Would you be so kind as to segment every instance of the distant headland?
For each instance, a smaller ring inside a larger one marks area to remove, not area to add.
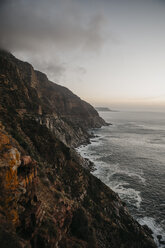
[[[96,110],[102,112],[119,112],[117,110],[113,110],[107,107],[95,107]]]

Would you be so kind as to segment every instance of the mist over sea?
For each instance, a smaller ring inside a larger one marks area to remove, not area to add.
[[[155,241],[158,243],[157,235],[162,235],[162,240],[165,240],[165,113],[141,112],[102,112],[98,113],[108,122],[113,124],[112,125],[93,130],[92,131],[97,137],[92,139],[90,144],[86,146],[81,146],[78,150],[82,156],[88,158],[95,163],[95,170],[93,174],[100,179],[113,190],[118,193],[121,198],[127,205],[131,214],[142,224],[146,224],[153,230]],[[160,246],[158,247],[164,247],[164,245]]]

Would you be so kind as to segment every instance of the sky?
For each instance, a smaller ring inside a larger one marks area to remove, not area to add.
[[[83,99],[95,106],[106,106],[111,108],[120,109],[152,110],[161,111],[165,111],[165,0],[74,0],[0,0],[0,47],[9,50],[17,57],[32,64],[34,68],[46,73],[51,81],[67,87]]]

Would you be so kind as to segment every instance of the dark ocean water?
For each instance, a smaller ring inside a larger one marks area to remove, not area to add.
[[[154,238],[158,245],[158,241],[156,237],[158,234],[163,236],[163,240],[165,240],[165,113],[137,112],[100,112],[100,115],[108,122],[112,123],[112,126],[103,127],[99,129],[92,130],[97,137],[91,140],[91,144],[86,146],[81,146],[78,150],[82,156],[88,158],[95,163],[96,170],[92,173],[100,179],[117,193],[127,205],[131,214],[142,224],[147,224],[154,232]]]

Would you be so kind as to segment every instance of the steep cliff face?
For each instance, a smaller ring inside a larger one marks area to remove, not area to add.
[[[34,71],[31,66],[16,59],[12,55],[1,52],[0,61],[1,61],[0,74],[1,83],[0,88],[0,168],[0,192],[1,196],[0,203],[0,241],[1,247],[21,247],[36,248],[40,247],[79,248],[152,248],[156,247],[150,234],[131,217],[125,205],[116,194],[91,174],[82,166],[83,160],[76,155],[72,146],[88,140],[87,127],[98,127],[105,123],[98,115],[92,107],[75,96],[68,90],[48,81],[45,75]]]
[[[29,133],[29,137],[37,149],[38,156],[41,160],[37,162],[28,155],[25,155],[26,151],[19,146],[18,142],[13,139],[0,125],[0,171],[1,187],[0,216],[0,235],[1,247],[56,247],[63,248],[78,247],[91,248],[110,247],[114,248],[118,247],[129,248],[127,247],[149,248],[156,247],[150,235],[130,216],[126,207],[121,201],[118,196],[99,180],[93,176],[79,164],[74,158],[70,149],[56,139],[46,127],[37,126],[37,121],[34,128],[27,123],[26,133]],[[45,153],[42,151],[46,149]]]
[[[49,81],[46,75],[38,71],[35,71],[31,65],[17,59],[9,53],[0,50],[0,93],[1,97],[0,101],[1,105],[1,111],[4,116],[9,114],[5,109],[10,109],[10,114],[17,115],[22,118],[25,116],[29,115],[43,125],[45,125],[53,131],[59,139],[68,145],[75,146],[88,141],[89,137],[86,129],[91,128],[100,127],[106,124],[103,119],[101,119],[95,109],[89,104],[83,101],[66,88]]]

